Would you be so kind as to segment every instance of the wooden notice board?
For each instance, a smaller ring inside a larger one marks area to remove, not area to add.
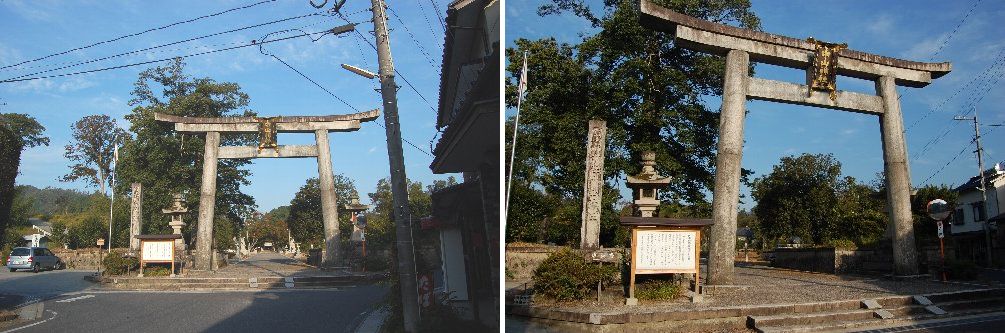
[[[171,276],[174,276],[175,268],[175,239],[180,239],[182,235],[137,235],[136,238],[140,240],[140,254],[139,258],[140,270],[139,274],[143,277],[143,269],[146,263],[171,263]]]
[[[667,274],[671,273],[686,274],[694,274],[695,285],[692,301],[698,301],[700,289],[700,267],[701,227],[713,224],[707,219],[684,219],[621,217],[621,224],[630,227],[632,231],[631,246],[631,256],[629,294],[629,299],[635,299],[635,283],[637,274]]]

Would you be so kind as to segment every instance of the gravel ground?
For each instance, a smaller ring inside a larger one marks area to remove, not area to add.
[[[602,295],[600,303],[595,296],[587,301],[562,304],[535,299],[534,305],[551,305],[564,310],[583,311],[598,313],[631,311],[642,312],[665,310],[682,311],[733,306],[804,303],[870,298],[888,296],[926,294],[1003,286],[993,281],[986,281],[963,283],[945,283],[927,278],[896,281],[885,277],[841,275],[794,271],[761,266],[736,267],[734,286],[707,288],[703,302],[691,304],[685,296],[672,301],[655,302],[649,301],[640,301],[640,306],[629,308],[624,307],[623,291],[618,288],[608,288]],[[507,289],[511,294],[522,290],[524,281],[507,281]]]
[[[278,253],[270,252],[262,252],[253,255],[243,261],[233,263],[222,268],[215,272],[201,271],[193,271],[186,277],[212,277],[216,278],[225,277],[264,277],[277,276],[281,277],[300,276],[333,276],[344,275],[349,272],[339,271],[320,270],[312,266],[307,265],[301,262]]]

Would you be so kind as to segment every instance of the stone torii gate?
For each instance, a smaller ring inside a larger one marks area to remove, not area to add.
[[[213,223],[215,207],[218,159],[278,158],[317,157],[325,241],[325,249],[322,260],[322,266],[331,267],[338,256],[338,209],[336,202],[328,132],[347,132],[359,130],[362,122],[371,121],[379,117],[380,111],[376,110],[343,115],[317,116],[286,116],[265,118],[255,117],[185,117],[155,113],[155,120],[173,123],[177,132],[203,132],[206,138],[198,220],[195,269],[211,270]],[[259,146],[220,146],[220,133],[258,133]],[[276,133],[315,133],[316,145],[277,145]]]
[[[733,273],[745,105],[747,98],[841,110],[874,115],[879,117],[883,149],[885,177],[893,238],[894,275],[916,275],[918,271],[910,203],[911,186],[902,115],[896,86],[923,87],[952,70],[950,63],[925,63],[901,60],[847,49],[847,45],[826,43],[811,39],[803,40],[719,24],[680,14],[646,0],[641,0],[641,24],[645,27],[674,34],[676,46],[696,51],[726,56],[726,64],[713,196],[713,226],[711,231],[708,272],[708,284],[732,284]],[[748,72],[750,60],[808,71],[806,85],[749,77]],[[865,94],[836,90],[836,74],[875,81],[876,95]]]

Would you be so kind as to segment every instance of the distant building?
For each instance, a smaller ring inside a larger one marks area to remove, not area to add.
[[[500,79],[499,2],[487,0],[457,0],[448,6],[445,38],[437,116],[437,126],[443,132],[433,152],[435,156],[430,167],[434,174],[463,173],[463,183],[437,191],[432,196],[432,220],[426,223],[439,231],[443,286],[433,286],[452,298],[451,305],[462,309],[471,318],[491,327],[497,327],[500,320],[499,295],[499,231],[500,225],[499,150],[500,106],[499,85]]]
[[[957,258],[974,260],[982,263],[986,251],[984,231],[984,225],[988,224],[991,228],[993,243],[998,243],[995,239],[1001,239],[999,227],[1005,217],[1002,211],[1005,207],[1005,167],[1004,163],[997,163],[991,168],[984,171],[984,177],[986,182],[987,202],[984,202],[979,187],[981,176],[975,176],[954,190],[958,193],[956,208],[953,215],[951,232],[957,251]]]

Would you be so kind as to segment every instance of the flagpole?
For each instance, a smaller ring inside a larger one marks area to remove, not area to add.
[[[519,115],[523,97],[527,82],[527,51],[524,51],[523,64],[520,80],[518,84],[518,96],[517,111],[515,117],[512,142],[511,147],[511,154],[509,166],[506,199],[504,210],[505,221],[508,221],[508,217],[511,191],[513,181],[512,177],[515,152],[519,122]]]
[[[114,197],[115,175],[115,169],[117,165],[118,151],[118,147],[115,145],[113,154],[111,176],[110,198],[109,219],[108,242],[108,253],[111,254],[112,242],[112,231],[113,219],[114,209],[113,211],[114,203]],[[113,135],[113,145],[115,141],[115,137]]]

